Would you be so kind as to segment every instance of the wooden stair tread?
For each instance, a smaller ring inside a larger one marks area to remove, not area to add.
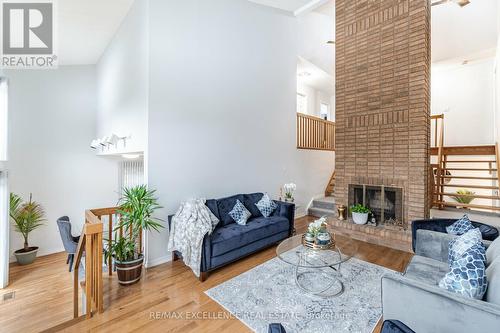
[[[442,147],[442,155],[452,155],[463,156],[468,155],[485,156],[489,156],[489,155],[493,156],[496,154],[495,145],[477,145],[473,146],[446,146]],[[429,150],[431,155],[439,155],[439,147],[433,147]]]
[[[471,197],[479,199],[485,199],[500,200],[500,196],[484,195],[470,194],[472,195],[462,195],[455,193],[439,192],[436,194],[441,195],[453,197],[455,196],[458,197]]]
[[[445,175],[440,176],[443,178],[456,179],[463,179],[482,180],[496,180],[499,178],[495,177],[487,177],[469,176],[461,176]]]
[[[495,169],[491,168],[492,169],[484,168],[445,168],[442,170],[455,171],[492,171],[497,171],[496,167]]]
[[[454,184],[443,184],[440,186],[445,187],[449,187],[467,188],[472,188],[485,189],[489,189],[494,190],[499,188],[496,186],[492,186],[474,185]]]
[[[449,202],[434,202],[435,205],[439,206],[458,207],[475,208],[479,209],[494,210],[500,210],[500,207],[498,206],[479,205],[473,204],[468,204]]]

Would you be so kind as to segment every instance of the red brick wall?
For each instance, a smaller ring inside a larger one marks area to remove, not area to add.
[[[404,187],[404,214],[406,222],[428,216],[429,208],[427,197],[429,182],[430,108],[430,6],[428,0],[336,0],[336,185],[335,194],[337,203],[347,205],[349,183],[366,183],[399,186]]]

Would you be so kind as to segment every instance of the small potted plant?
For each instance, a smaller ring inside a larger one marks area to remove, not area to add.
[[[283,186],[284,192],[284,196],[285,202],[294,202],[294,193],[296,190],[296,184],[292,183],[288,183]]]
[[[141,231],[159,231],[162,227],[160,219],[153,217],[154,212],[161,207],[157,201],[154,190],[149,190],[145,184],[130,188],[125,188],[123,196],[119,202],[119,208],[117,212],[121,217],[118,224],[115,228],[115,237],[107,247],[105,253],[107,260],[111,256],[114,260],[119,283],[123,285],[130,285],[140,280],[142,273],[142,269],[144,258],[138,243]],[[117,237],[116,231],[120,229],[129,231],[130,232],[122,237]]]
[[[452,196],[452,197],[456,202],[468,205],[475,199],[475,192],[468,190],[464,189],[460,189],[456,191],[457,196]],[[467,207],[460,207],[464,209],[470,209]]]
[[[32,199],[32,194],[30,194],[29,202],[25,202],[17,195],[11,192],[10,197],[10,217],[15,227],[15,230],[21,234],[24,240],[24,247],[14,252],[17,262],[21,265],[31,264],[36,258],[39,247],[30,247],[28,238],[30,233],[45,223],[45,213],[43,207]]]
[[[368,216],[371,212],[368,208],[361,204],[356,204],[352,206],[351,205],[350,210],[354,223],[361,225],[366,224],[368,220]]]

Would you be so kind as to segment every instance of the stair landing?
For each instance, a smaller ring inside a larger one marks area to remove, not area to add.
[[[333,196],[327,196],[322,198],[316,199],[314,199],[312,205],[309,209],[308,211],[308,215],[315,216],[315,217],[332,216],[336,216],[336,207],[335,200]]]

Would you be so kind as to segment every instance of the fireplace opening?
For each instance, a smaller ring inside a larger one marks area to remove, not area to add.
[[[403,221],[403,188],[369,185],[349,184],[349,206],[357,204],[361,204],[369,208],[372,213],[369,217],[369,221],[373,221],[377,225],[394,226],[404,228],[406,227]]]

